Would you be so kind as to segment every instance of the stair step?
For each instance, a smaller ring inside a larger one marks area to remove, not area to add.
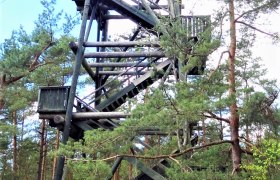
[[[154,81],[152,78],[154,72],[152,69],[145,74],[139,78],[135,80],[130,84],[119,92],[118,92],[112,96],[100,103],[96,108],[97,110],[106,112],[109,111],[113,111],[119,107],[126,102],[127,101],[125,101],[127,97],[131,98],[136,96],[140,91],[148,87],[148,85],[152,84]],[[170,65],[171,61],[170,60],[166,60],[166,61],[159,63],[156,67],[157,70],[166,70],[166,68]],[[161,77],[162,76],[155,76],[157,77],[153,77],[153,78],[157,79]]]

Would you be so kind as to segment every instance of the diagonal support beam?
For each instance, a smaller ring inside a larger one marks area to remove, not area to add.
[[[140,161],[136,158],[130,157],[124,157],[123,159],[127,161],[131,164],[132,164],[142,171],[144,173],[150,177],[151,178],[155,180],[165,180],[167,179],[152,169],[146,166],[145,165],[145,164]]]
[[[137,8],[130,5],[122,0],[102,0],[102,3],[112,8],[119,13],[126,16],[136,23],[139,24],[140,24],[144,27],[149,29],[153,28],[156,24],[156,22],[152,19],[150,15],[142,11]]]

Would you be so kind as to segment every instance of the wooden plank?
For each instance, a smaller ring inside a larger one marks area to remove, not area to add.
[[[86,47],[136,47],[134,46],[138,47],[142,46],[151,47],[159,47],[159,42],[140,41],[131,41],[115,42],[110,41],[104,42],[105,41],[101,42],[84,42],[83,46]],[[77,47],[77,43],[75,43],[76,45]]]
[[[131,115],[129,113],[119,112],[73,112],[72,115],[72,119],[75,120],[92,119],[112,118],[125,118]],[[39,117],[41,119],[52,119],[56,116],[59,115],[63,117],[65,117],[65,114],[58,114],[52,113],[54,114],[40,114]]]
[[[86,58],[117,58],[121,57],[119,58],[140,57],[165,57],[165,54],[163,52],[159,51],[144,51],[142,52],[97,52],[85,53],[84,56]]]
[[[138,78],[134,80],[133,81],[132,83],[136,86],[138,85],[149,78],[153,75],[155,71],[153,70],[148,71],[146,74],[145,74],[139,78]],[[156,66],[156,70],[158,70],[158,71],[163,69],[169,65],[170,65],[171,61],[172,60],[167,60],[163,62],[162,62]]]
[[[93,128],[89,125],[88,125],[86,121],[78,121],[73,123],[80,128],[85,131],[88,130],[92,130]]]
[[[145,164],[140,161],[136,158],[130,157],[124,157],[124,161],[125,160],[132,164],[142,171],[144,173],[150,177],[151,178],[155,180],[165,180],[167,179],[152,169],[146,166],[145,165]]]

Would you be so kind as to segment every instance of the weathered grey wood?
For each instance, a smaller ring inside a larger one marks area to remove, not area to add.
[[[131,157],[124,157],[124,161],[125,160],[134,165],[144,173],[147,175],[151,178],[155,180],[166,180],[166,178],[165,178],[161,175],[152,169],[146,166],[142,163],[139,159]]]
[[[82,65],[84,68],[88,73],[90,77],[94,80],[95,78],[95,74],[90,67],[88,63],[85,59],[86,58],[82,57]],[[74,52],[72,53],[76,54],[77,52],[78,46],[77,44],[79,43],[71,42],[69,44],[70,49]],[[81,47],[82,48],[83,48],[82,52],[83,50],[84,52],[84,47]]]
[[[136,86],[143,82],[145,80],[149,78],[153,75],[155,70],[151,70],[149,71],[139,78],[135,79],[134,81],[133,79],[133,84]],[[156,68],[156,70],[162,70],[163,68],[168,66],[169,64],[170,66],[171,60],[167,60],[163,62],[162,62],[154,68]]]
[[[128,19],[128,17],[121,15],[105,15],[102,17],[106,20],[119,19]]]
[[[86,58],[121,58],[138,57],[165,57],[165,54],[163,52],[159,51],[145,51],[143,52],[99,52],[85,53],[84,56]]]
[[[102,75],[121,75],[119,74],[126,75],[142,75],[146,73],[148,71],[138,71],[140,72],[134,71],[130,71],[126,72],[122,71],[100,71],[99,74]]]
[[[149,47],[159,47],[159,42],[155,42],[143,41],[142,42],[136,41],[117,42],[112,42],[108,41],[106,42],[84,42],[83,46],[86,47],[144,47],[142,46]],[[77,42],[76,45],[77,47]]]
[[[55,115],[53,118],[55,124],[61,124],[65,122],[65,117],[64,117],[60,115]]]
[[[130,116],[130,114],[121,112],[73,112],[72,115],[72,119],[75,120],[92,119],[110,118],[125,118],[129,116]],[[60,116],[64,117],[66,116],[62,114],[56,115],[58,114],[39,114],[39,118],[42,119],[54,119],[55,116]]]
[[[66,110],[66,114],[63,133],[61,142],[62,144],[66,144],[68,140],[70,132],[71,122],[74,103],[76,91],[76,87],[78,82],[78,78],[79,76],[82,63],[83,55],[84,52],[82,48],[82,44],[84,39],[86,26],[87,22],[87,19],[90,6],[90,0],[85,0],[83,14],[79,38],[79,46],[77,50],[77,52],[75,56],[75,62],[73,70],[73,74],[72,79],[71,86],[69,94],[68,102]],[[63,169],[65,162],[65,157],[61,156],[59,156],[57,164],[57,167],[54,180],[60,180],[62,179]]]
[[[37,112],[42,113],[47,113],[51,112],[64,113],[66,112],[66,108],[68,100],[70,88],[70,86],[53,86],[49,87],[40,87],[38,102],[38,107]]]
[[[121,163],[121,162],[123,159],[123,157],[117,157],[112,167],[112,172],[111,170],[112,174],[107,178],[107,180],[111,180],[115,173]]]
[[[93,128],[89,125],[86,123],[88,122],[82,121],[78,122],[75,122],[75,126],[76,125],[80,128],[85,131],[88,130],[92,130]]]
[[[140,62],[142,63],[136,62],[107,62],[105,63],[89,63],[89,66],[92,67],[133,67],[131,66],[136,67],[151,67],[151,63],[147,62]],[[156,65],[159,63],[154,64]]]

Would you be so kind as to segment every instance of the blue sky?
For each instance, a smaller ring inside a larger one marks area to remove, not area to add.
[[[42,12],[43,7],[40,3],[40,0],[0,0],[0,43],[2,43],[5,38],[10,38],[12,30],[18,30],[21,24],[28,33],[29,33],[33,30],[34,26],[34,22],[37,18],[39,13]],[[268,37],[260,34],[257,38],[258,42],[255,48],[254,54],[263,58],[263,62],[268,70],[268,77],[277,79],[280,81],[279,73],[280,65],[280,42],[276,45],[271,45],[271,42]],[[210,0],[188,0],[189,5],[186,7],[185,11],[189,12],[193,11],[197,13],[201,10],[200,14],[210,14],[215,12],[216,5]],[[267,18],[272,22],[272,24],[260,25],[261,29],[265,30],[269,30],[280,33],[280,24],[279,17],[280,11],[277,11],[272,15]],[[62,10],[70,14],[75,15],[76,13],[76,7],[75,3],[71,0],[57,0],[56,10]],[[119,25],[119,24],[114,27],[114,32],[119,32],[118,27],[122,32],[124,27]],[[78,32],[73,36],[78,36]],[[201,7],[207,7],[206,9]],[[190,3],[193,1],[193,4]]]
[[[10,38],[12,30],[18,30],[21,24],[28,33],[32,31],[34,27],[34,21],[38,18],[38,14],[41,13],[43,8],[40,2],[40,0],[0,0],[0,43],[2,43],[5,39]],[[70,0],[57,0],[56,10],[63,10],[63,11],[73,15],[76,14],[76,6],[74,1]]]

